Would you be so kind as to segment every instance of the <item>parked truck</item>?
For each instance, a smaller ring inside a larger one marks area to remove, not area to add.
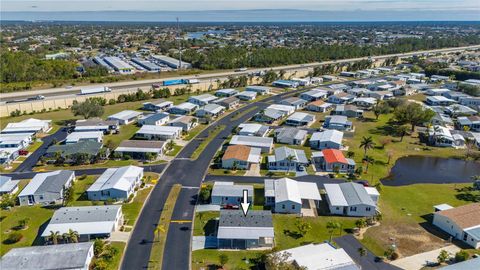
[[[92,88],[82,88],[81,91],[80,95],[84,95],[95,94],[102,93],[111,92],[111,89],[108,87],[96,87]]]

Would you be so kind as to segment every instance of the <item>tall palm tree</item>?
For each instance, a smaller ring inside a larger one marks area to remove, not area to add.
[[[290,155],[286,157],[286,159],[288,162],[287,174],[289,174],[292,161],[296,158],[292,155]]]
[[[70,240],[70,241],[74,243],[78,243],[79,238],[79,234],[78,232],[71,229],[69,229],[69,231],[67,233],[68,237]]]
[[[58,240],[62,238],[62,236],[61,236],[59,231],[50,231],[49,240],[53,242],[52,243],[56,245],[57,243],[58,245]]]
[[[375,144],[371,136],[367,137],[363,136],[362,140],[359,147],[364,149],[364,159],[367,155],[367,152],[368,150],[373,148]]]
[[[368,171],[369,164],[373,164],[374,160],[375,161],[372,157],[368,156],[365,156],[364,161],[366,164],[366,168],[365,173],[369,172]]]

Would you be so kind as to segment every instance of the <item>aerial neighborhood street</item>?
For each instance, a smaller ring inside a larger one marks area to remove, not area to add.
[[[5,42],[0,99],[0,239],[0,269],[93,269],[97,270],[176,269],[358,270],[363,269],[477,269],[480,265],[480,31],[478,23],[453,24],[383,24],[307,25],[201,25],[196,23],[158,26],[116,23],[102,25],[10,22],[1,37]],[[47,77],[42,82],[30,67]],[[26,64],[15,65],[17,56]],[[71,36],[72,26],[80,34]]]

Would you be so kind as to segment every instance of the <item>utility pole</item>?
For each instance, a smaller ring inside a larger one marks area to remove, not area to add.
[[[182,69],[182,56],[181,45],[180,34],[179,19],[180,18],[176,17],[177,27],[177,38],[179,54],[179,62],[178,69]]]

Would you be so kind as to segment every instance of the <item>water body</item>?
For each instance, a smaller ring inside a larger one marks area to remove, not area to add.
[[[471,176],[480,175],[480,162],[459,160],[460,159],[445,158],[422,156],[409,156],[398,159],[391,171],[391,173],[388,179],[382,181],[383,184],[393,186],[406,185],[418,183],[465,183],[472,182]]]
[[[209,31],[205,31],[189,32],[187,33],[187,37],[190,39],[201,39],[205,37],[207,35],[222,35],[227,33],[227,31],[223,30],[207,30]]]

